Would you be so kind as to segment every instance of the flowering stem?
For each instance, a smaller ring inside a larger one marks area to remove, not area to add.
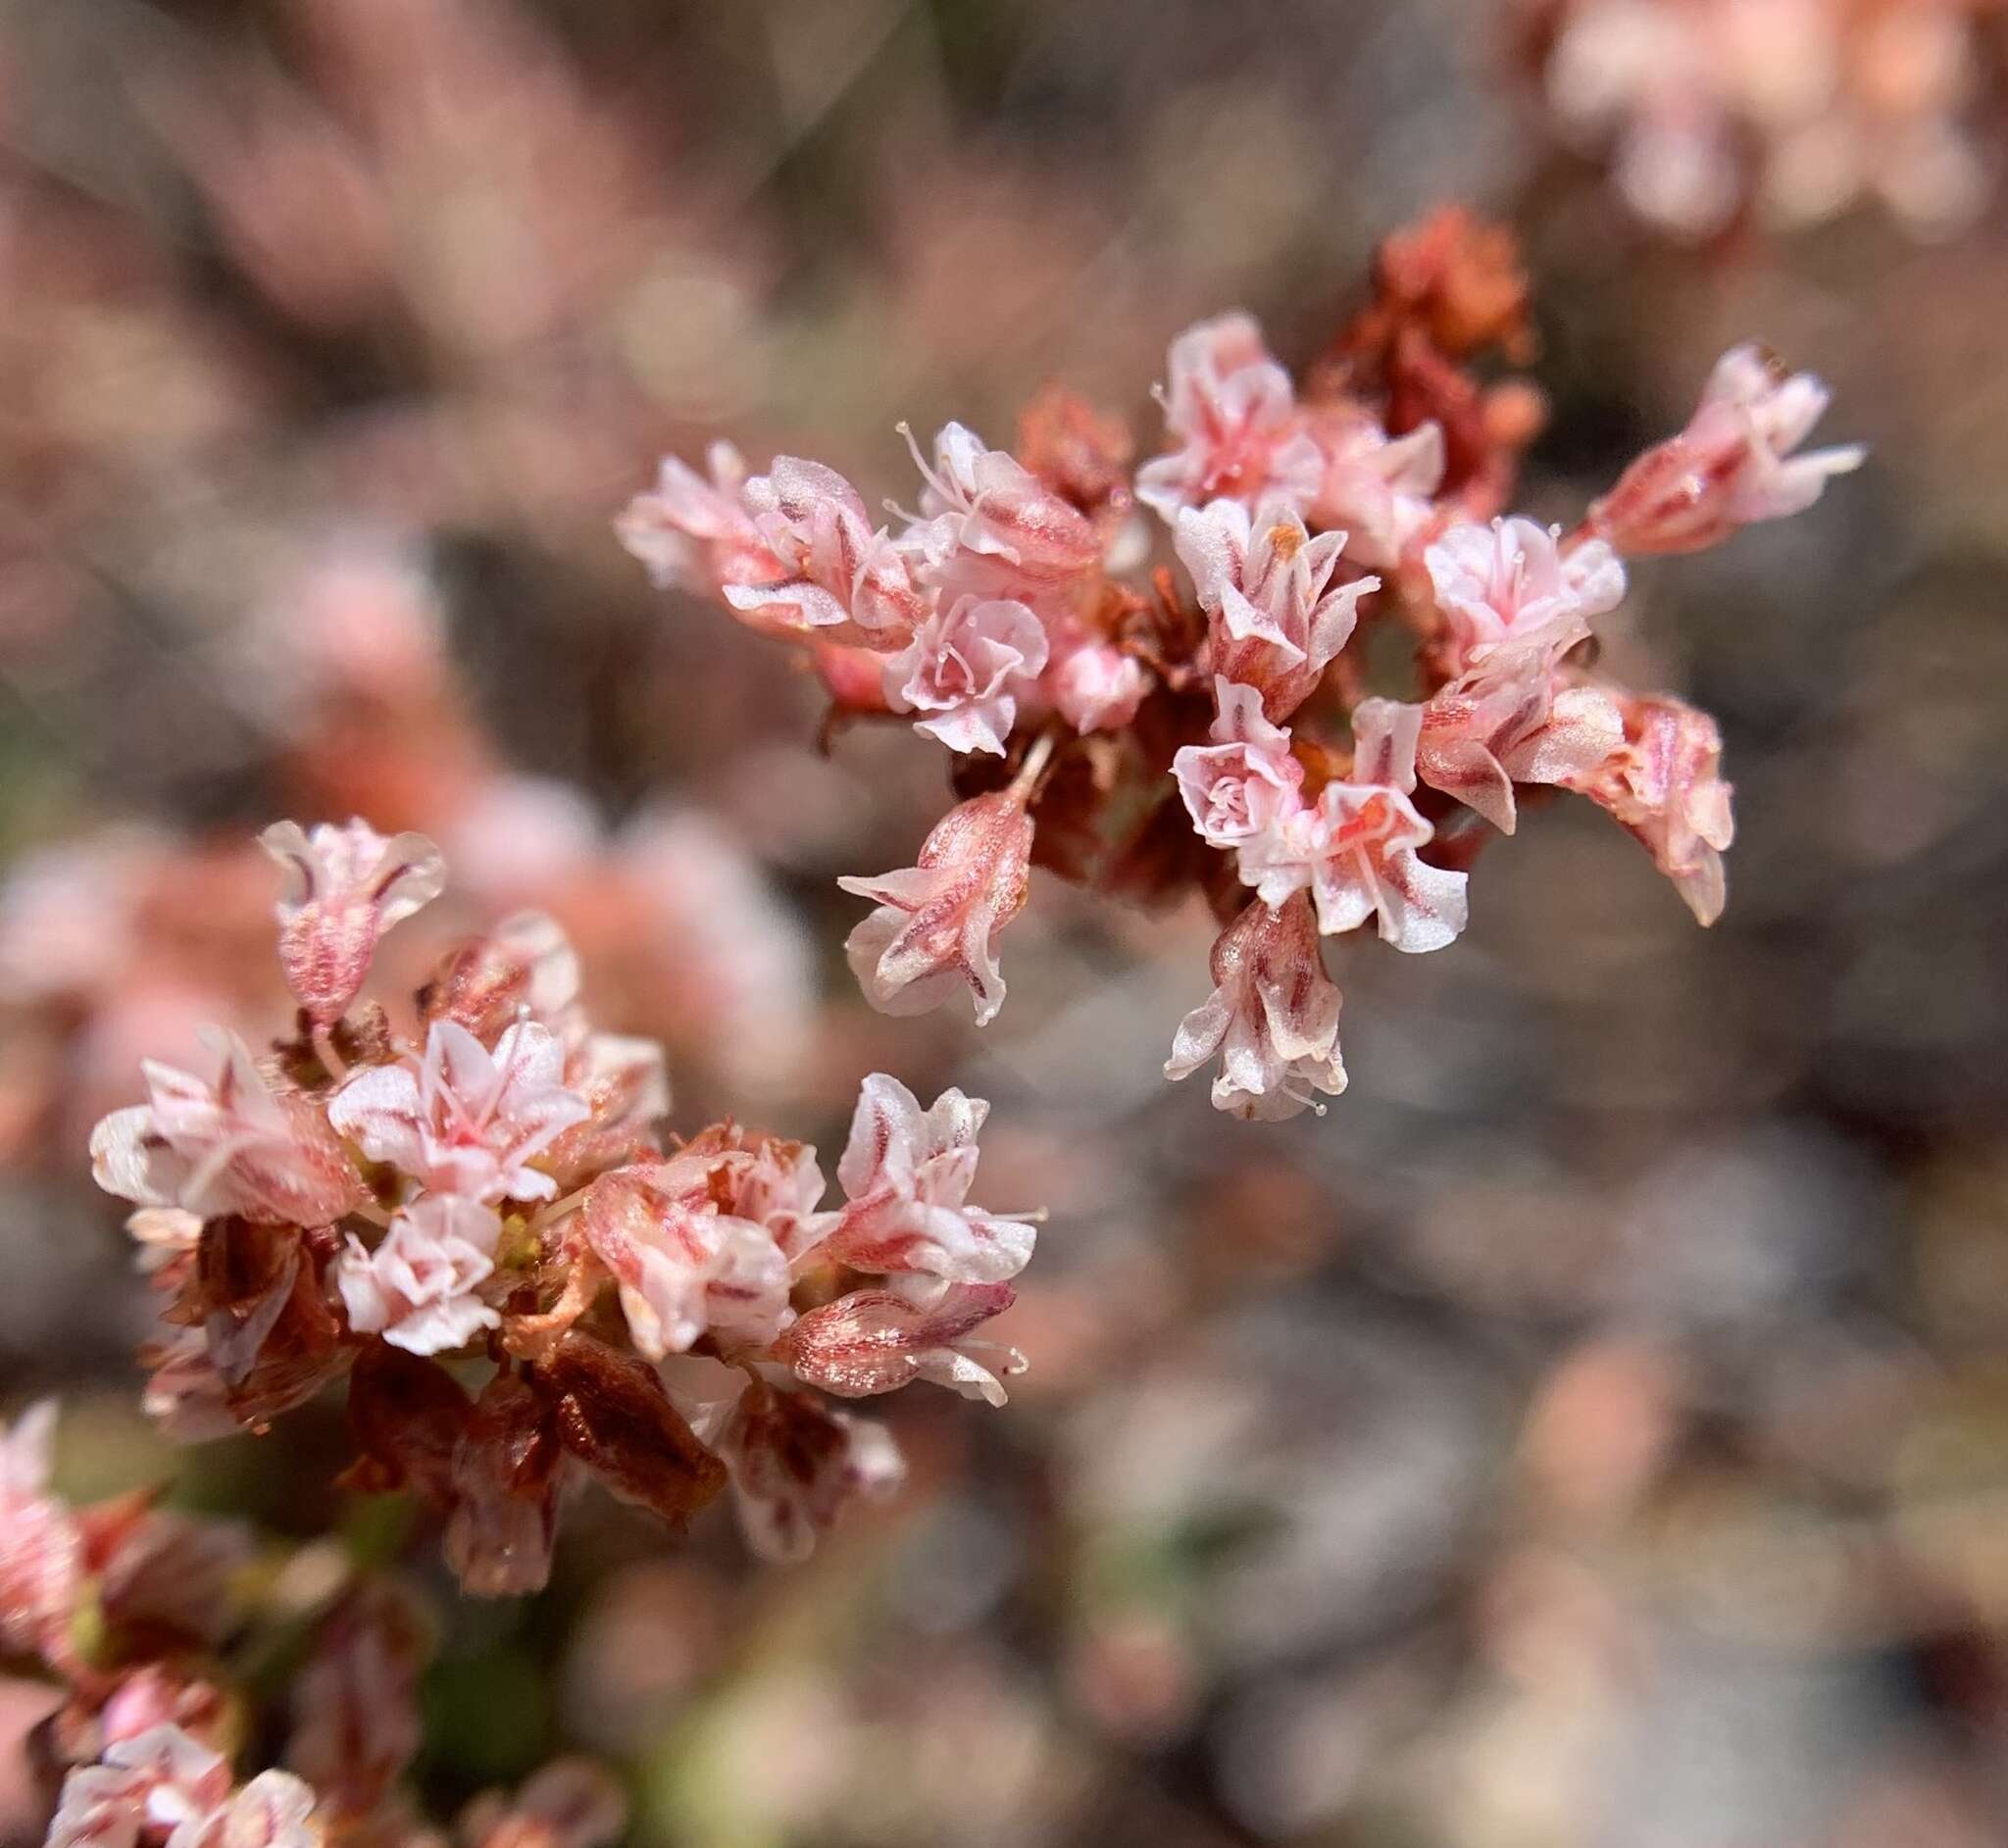
[[[347,1076],[348,1067],[335,1046],[330,1028],[318,1024],[313,1029],[312,1040],[316,1053],[332,1080],[338,1084]]]
[[[1057,728],[1047,728],[1032,742],[1022,765],[1005,793],[1021,808],[1029,807],[1036,784],[1047,766],[1058,741]]]
[[[546,1204],[535,1212],[527,1224],[527,1230],[531,1233],[540,1233],[544,1228],[575,1210],[579,1204],[588,1188],[582,1186]]]

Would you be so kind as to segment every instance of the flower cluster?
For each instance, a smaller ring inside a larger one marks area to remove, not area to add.
[[[1616,183],[1638,216],[1677,235],[1698,239],[1719,233],[1747,214],[1786,226],[1825,221],[1867,197],[1877,200],[1921,234],[1955,229],[1980,214],[1990,191],[1990,157],[1976,130],[1979,105],[1999,75],[1983,36],[2000,29],[2000,0],[1513,0],[1561,134],[1587,152],[1608,152]]]
[[[926,1378],[997,1404],[1022,1359],[976,1332],[1006,1306],[1033,1245],[1033,1216],[993,1216],[970,1202],[986,1105],[951,1089],[928,1109],[892,1077],[867,1078],[837,1174],[844,1203],[828,1207],[813,1148],[727,1122],[666,1148],[657,1134],[670,1095],[660,1047],[593,1029],[581,1009],[579,961],[551,919],[524,913],[445,954],[403,1031],[378,1003],[357,1004],[381,933],[442,887],[441,857],[423,836],[381,837],[359,820],[341,827],[277,824],[262,838],[288,877],[277,911],[282,968],[299,1007],[294,1032],[260,1059],[234,1034],[214,1032],[200,1072],[146,1063],[147,1101],[108,1115],[91,1137],[95,1177],[136,1208],[128,1223],[163,1301],[146,1406],[179,1436],[260,1428],[346,1374],[356,1487],[416,1490],[444,1516],[446,1555],[470,1591],[526,1592],[545,1582],[561,1497],[587,1476],[678,1526],[730,1482],[746,1532],[763,1554],[799,1558],[850,1500],[896,1485],[900,1459],[883,1429],[828,1405]],[[472,1392],[455,1355],[490,1365]]]
[[[1146,900],[1201,888],[1226,925],[1213,954],[1214,994],[1180,1028],[1168,1074],[1179,1078],[1220,1056],[1215,1104],[1243,1117],[1285,1117],[1345,1086],[1336,1036],[1340,995],[1323,966],[1320,938],[1367,926],[1404,953],[1441,949],[1465,927],[1469,865],[1489,826],[1510,835],[1528,788],[1568,788],[1591,798],[1644,844],[1704,924],[1720,914],[1732,819],[1714,721],[1672,697],[1631,693],[1592,673],[1584,644],[1627,592],[1624,557],[1690,551],[1809,505],[1859,450],[1796,453],[1827,401],[1817,379],[1783,375],[1754,347],[1724,357],[1688,428],[1640,456],[1572,532],[1506,516],[1519,453],[1542,420],[1538,393],[1516,376],[1481,386],[1474,360],[1527,355],[1526,286],[1508,238],[1450,209],[1382,246],[1373,297],[1299,389],[1241,313],[1182,332],[1170,348],[1163,450],[1129,475],[1127,434],[1085,408],[1042,398],[1011,456],[951,424],[923,459],[920,508],[894,530],[871,524],[861,495],[828,469],[783,457],[759,476],[721,449],[708,482],[672,458],[619,527],[662,582],[712,590],[747,623],[810,647],[842,714],[899,714],[954,750],[960,802],[929,834],[913,868],[842,884],[877,904],[847,944],[865,994],[888,1013],[929,1008],[967,989],[982,1024],[1005,999],[994,940],[1027,899],[1029,866]],[[1410,669],[1379,693],[1370,685],[1367,632],[1406,629]],[[1153,539],[1138,503],[1162,524],[1185,579],[1160,567],[1146,591],[1123,574],[1148,558]]]
[[[329,1840],[417,1845],[441,1839],[416,1811],[402,1780],[420,1746],[419,1678],[431,1652],[432,1623],[413,1594],[394,1578],[351,1574],[328,1559],[303,1561],[307,1571],[247,1574],[253,1541],[241,1527],[165,1511],[146,1491],[76,1509],[52,1492],[48,1474],[57,1409],[44,1402],[0,1433],[0,1645],[56,1682],[61,1701],[31,1735],[27,1756],[53,1808],[48,1848],[320,1848]],[[570,1758],[549,1764],[515,1794],[482,1796],[463,1814],[455,1833],[464,1848],[606,1848],[625,1823],[625,1801],[610,1775],[590,1763]],[[283,1762],[240,1780],[232,1762],[245,1740],[263,1736],[257,1665],[279,1651],[299,1665],[286,1689]]]

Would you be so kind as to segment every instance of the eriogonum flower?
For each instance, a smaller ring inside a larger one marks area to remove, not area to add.
[[[838,880],[843,890],[874,900],[878,907],[852,931],[844,947],[869,1001],[883,1013],[902,1015],[929,1011],[967,984],[979,1025],[993,1018],[1005,999],[1005,984],[997,963],[994,939],[1026,902],[1033,827],[1022,800],[1009,791],[970,799],[950,811],[924,841],[915,867],[873,877],[849,876]]]
[[[730,1475],[739,1526],[756,1553],[772,1561],[794,1562],[809,1556],[820,1533],[828,1529],[854,1501],[883,1498],[900,1487],[905,1468],[890,1434],[880,1423],[828,1406],[814,1394],[778,1386],[763,1376],[704,1357],[687,1356],[664,1363],[666,1385],[695,1431],[720,1454]]]
[[[1433,499],[1446,474],[1443,430],[1433,422],[1392,438],[1372,416],[1349,405],[1334,412],[1314,414],[1308,427],[1321,452],[1323,471],[1318,490],[1306,514],[1321,527],[1345,532],[1345,555],[1376,572],[1398,567],[1416,536],[1428,526],[1433,515]]]
[[[1722,855],[1734,836],[1730,786],[1720,777],[1721,736],[1713,718],[1674,698],[1660,696],[1623,698],[1624,742],[1592,770],[1569,777],[1568,786],[1597,802],[1641,842],[1704,926],[1720,918],[1727,896]]]
[[[1818,501],[1831,477],[1858,469],[1866,453],[1858,444],[1795,454],[1827,408],[1831,393],[1822,381],[1809,374],[1787,375],[1753,344],[1732,349],[1721,359],[1685,430],[1646,451],[1627,469],[1614,488],[1591,506],[1585,524],[1624,553],[1637,555],[1692,552],[1720,543],[1743,525],[1797,514]]]
[[[1316,1105],[1314,1093],[1340,1095],[1348,1081],[1336,1041],[1341,995],[1325,971],[1309,899],[1299,892],[1275,910],[1256,900],[1219,936],[1211,956],[1214,994],[1180,1023],[1165,1072],[1174,1080],[1182,1079],[1218,1055],[1223,1065],[1211,1087],[1215,1108],[1261,1121],[1284,1119]]]
[[[1435,834],[1409,800],[1416,785],[1415,756],[1423,710],[1378,699],[1363,702],[1354,712],[1355,762],[1347,778],[1326,783],[1315,806],[1280,821],[1240,850],[1241,874],[1265,905],[1280,906],[1292,892],[1309,887],[1323,934],[1348,932],[1377,917],[1380,936],[1398,950],[1413,953],[1441,949],[1454,940],[1467,923],[1467,874],[1431,866],[1418,853]]]
[[[1200,836],[1215,847],[1235,847],[1264,835],[1301,806],[1302,768],[1290,752],[1290,734],[1264,719],[1260,694],[1252,687],[1221,677],[1215,681],[1217,712],[1208,746],[1182,746],[1174,759],[1174,772],[1182,800]]]
[[[777,457],[768,474],[748,480],[741,491],[742,501],[779,572],[771,581],[725,581],[720,592],[727,602],[758,626],[788,632],[843,629],[903,639],[927,611],[904,557],[882,529],[874,527],[856,490],[835,472],[812,461]]]
[[[1015,720],[1019,693],[1046,667],[1049,641],[1036,616],[1024,603],[965,596],[921,624],[907,647],[884,664],[886,703],[895,711],[919,713],[914,728],[960,752],[981,751],[1001,755]]]
[[[664,1163],[624,1168],[592,1184],[580,1206],[580,1221],[591,1249],[615,1279],[630,1336],[639,1352],[651,1360],[687,1349],[708,1332],[732,1346],[761,1347],[771,1342],[790,1314],[788,1261],[765,1225],[721,1210],[714,1192],[715,1165],[708,1150],[682,1151]]]
[[[389,1342],[419,1355],[460,1348],[479,1330],[497,1326],[500,1316],[475,1293],[491,1272],[502,1224],[493,1209],[477,1201],[445,1193],[423,1197],[396,1214],[385,1236],[372,1251],[352,1235],[333,1273],[353,1330],[381,1334]]]
[[[1592,539],[1566,553],[1557,544],[1558,533],[1518,518],[1453,527],[1427,547],[1426,562],[1437,605],[1451,624],[1455,663],[1461,668],[1490,647],[1552,633],[1574,642],[1588,632],[1590,619],[1614,609],[1626,593],[1625,572],[1608,545]]]
[[[1025,1370],[1024,1358],[1015,1349],[970,1338],[973,1330],[1010,1306],[1015,1294],[1008,1283],[956,1284],[922,1301],[892,1288],[858,1290],[803,1315],[782,1336],[776,1349],[800,1378],[842,1398],[874,1396],[922,1379],[1000,1407],[1008,1398],[1001,1380]],[[996,1355],[994,1363],[978,1357]]]
[[[917,1274],[958,1283],[997,1283],[1018,1275],[1031,1256],[1035,1226],[1023,1219],[990,1215],[967,1202],[979,1161],[978,1138],[989,1105],[950,1088],[925,1112],[907,1086],[884,1074],[874,1074],[863,1083],[837,1177],[849,1201],[835,1226],[815,1249],[818,1258],[879,1274]]]
[[[921,504],[922,522],[909,536],[908,544],[939,564],[960,552],[1007,564],[1032,584],[1072,577],[1095,567],[1102,547],[1091,524],[1007,452],[988,448],[978,434],[954,422],[937,432],[931,468],[902,425],[925,484]]]
[[[814,1248],[835,1223],[836,1214],[820,1209],[826,1186],[815,1147],[775,1135],[745,1131],[729,1125],[715,1125],[682,1145],[679,1158],[710,1161],[710,1188],[724,1211],[760,1226],[792,1266]]]
[[[405,832],[387,840],[363,822],[354,819],[342,827],[322,824],[309,832],[290,821],[273,825],[260,836],[260,843],[287,873],[287,888],[277,903],[280,961],[288,986],[316,1024],[328,1025],[340,1019],[363,986],[380,935],[438,895],[444,884],[444,865],[437,848],[422,834]]]
[[[153,1061],[142,1062],[151,1101],[112,1113],[97,1125],[90,1140],[94,1174],[101,1186],[143,1207],[184,1207],[205,1217],[225,1213],[310,1225],[328,1224],[357,1202],[358,1180],[319,1112],[295,1095],[275,1092],[238,1037],[213,1028],[203,1038],[214,1063],[214,1075],[207,1078]]]
[[[1113,643],[1082,636],[1068,636],[1054,644],[1055,653],[1044,677],[1044,687],[1060,714],[1078,733],[1120,729],[1131,724],[1151,687],[1150,675],[1137,659]]]
[[[637,495],[616,524],[626,549],[642,562],[657,586],[715,592],[727,584],[772,582],[779,571],[742,500],[747,472],[738,450],[720,440],[707,449],[708,480],[677,457],[663,457],[654,490]]]
[[[1268,494],[1302,508],[1317,493],[1325,468],[1320,451],[1299,418],[1289,375],[1268,351],[1257,324],[1246,314],[1230,313],[1185,329],[1169,347],[1164,400],[1170,450],[1137,470],[1135,497],[1171,524],[1181,510],[1226,497],[1249,507]]]
[[[213,1812],[192,1826],[178,1828],[174,1835],[175,1848],[319,1848],[326,1836],[316,1818],[316,1793],[303,1780],[281,1770],[267,1770],[254,1777]]]
[[[491,1051],[465,1028],[448,1020],[433,1020],[422,1059],[366,1068],[345,1082],[328,1104],[328,1121],[375,1161],[388,1163],[426,1187],[483,1201],[550,1199],[557,1189],[551,1176],[530,1165],[562,1132],[590,1114],[585,1100],[564,1087],[564,1049],[547,1027],[527,1019],[505,1029]]]
[[[180,1848],[227,1799],[231,1782],[228,1765],[221,1755],[168,1724],[108,1746],[102,1763],[73,1771],[66,1780],[47,1841],[57,1848],[132,1848],[143,1839],[157,1843],[173,1837]]]
[[[1458,799],[1509,835],[1517,825],[1516,783],[1560,784],[1590,771],[1619,746],[1623,727],[1613,701],[1598,689],[1563,679],[1557,662],[1571,640],[1567,629],[1547,631],[1525,643],[1490,647],[1482,659],[1425,704],[1416,751],[1420,780]]]
[[[1212,617],[1211,657],[1214,674],[1258,689],[1271,719],[1285,720],[1309,693],[1354,632],[1361,599],[1379,586],[1379,578],[1363,577],[1331,587],[1347,537],[1342,531],[1310,536],[1295,511],[1274,502],[1257,507],[1253,516],[1238,502],[1223,500],[1180,514],[1176,530],[1177,552],[1191,575],[1200,606]]]

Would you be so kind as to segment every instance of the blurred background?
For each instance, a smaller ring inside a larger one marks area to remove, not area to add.
[[[0,0],[0,1401],[64,1395],[63,1485],[78,1494],[172,1478],[177,1498],[303,1535],[359,1519],[333,1495],[339,1409],[298,1415],[287,1438],[171,1452],[139,1419],[132,1353],[150,1305],[82,1156],[89,1124],[213,1018],[260,1034],[281,1008],[259,826],[359,814],[440,840],[454,883],[385,953],[386,981],[416,981],[453,935],[525,903],[553,909],[579,941],[601,1023],[669,1041],[682,1130],[728,1113],[836,1148],[858,1076],[876,1067],[992,1099],[980,1199],[1053,1214],[1006,1326],[1033,1368],[998,1415],[920,1386],[888,1403],[914,1480],[793,1572],[756,1568],[716,1513],[681,1549],[600,1498],[573,1513],[546,1599],[444,1611],[421,1784],[438,1808],[577,1744],[631,1772],[642,1844],[1361,1844],[1376,1848],[1980,1848],[2008,1839],[2008,218],[1985,189],[2000,148],[2001,14],[1966,0],[1901,0],[1956,32],[1949,90],[1880,48],[1862,71],[1969,131],[1949,191],[1735,220],[1685,239],[1649,220],[1545,73],[1556,9],[1466,0]],[[1811,515],[1639,571],[1607,650],[1624,678],[1681,689],[1721,717],[1739,808],[1728,918],[1704,935],[1640,853],[1586,805],[1550,807],[1476,871],[1473,928],[1449,955],[1338,954],[1351,1088],[1326,1120],[1240,1126],[1158,1074],[1177,1019],[1205,995],[1206,918],[1121,914],[1042,876],[1004,944],[1012,1000],[993,1028],[870,1015],[836,947],[859,911],[832,879],[906,864],[946,792],[939,751],[900,728],[847,730],[820,757],[815,683],[714,609],[650,592],[609,523],[668,447],[694,455],[711,434],[829,460],[875,499],[913,488],[893,424],[961,418],[1004,443],[1021,403],[1054,377],[1129,419],[1148,454],[1165,341],[1195,317],[1243,303],[1287,358],[1313,355],[1356,303],[1377,238],[1450,197],[1507,220],[1525,240],[1553,412],[1520,504],[1571,520],[1647,438],[1679,427],[1716,353],[1755,336],[1834,385],[1827,435],[1874,451]],[[17,1839],[34,1823],[21,1767],[0,1775],[0,1817]]]

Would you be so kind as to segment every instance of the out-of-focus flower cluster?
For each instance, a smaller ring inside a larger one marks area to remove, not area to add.
[[[1686,429],[1641,454],[1571,532],[1507,516],[1520,452],[1540,427],[1540,399],[1521,378],[1481,383],[1480,364],[1528,354],[1527,290],[1510,238],[1452,208],[1382,245],[1372,297],[1299,390],[1246,315],[1231,313],[1181,333],[1169,352],[1164,449],[1131,473],[1129,433],[1079,401],[1051,392],[1026,413],[1015,455],[951,423],[922,456],[919,507],[888,529],[833,470],[784,455],[757,475],[721,443],[704,477],[673,457],[620,520],[621,536],[661,584],[713,591],[746,624],[809,649],[841,717],[899,716],[954,752],[959,794],[909,869],[842,883],[877,906],[846,945],[867,998],[886,1013],[922,1012],[967,990],[980,1025],[1005,999],[995,938],[1026,902],[1031,864],[1110,893],[1155,902],[1201,889],[1225,925],[1212,953],[1213,995],[1180,1026],[1166,1074],[1180,1078],[1220,1058],[1214,1103],[1242,1117],[1286,1117],[1346,1085],[1337,1037],[1340,995],[1323,964],[1321,939],[1366,926],[1406,953],[1444,948],[1466,924],[1468,868],[1490,829],[1511,834],[1526,790],[1569,789],[1594,801],[1644,845],[1703,924],[1720,915],[1732,823],[1715,721],[1672,696],[1630,692],[1594,671],[1591,626],[1626,595],[1625,558],[1694,551],[1808,506],[1860,451],[1797,452],[1827,404],[1824,386],[1742,346],[1722,358]],[[1162,565],[1138,584],[1155,540],[1142,508],[1167,530],[1184,578]]]
[[[699,1065],[718,1086],[762,1097],[783,1087],[812,1049],[814,987],[806,935],[733,831],[693,809],[655,804],[610,830],[577,786],[511,768],[474,715],[462,668],[449,651],[440,589],[414,553],[382,540],[351,536],[290,569],[226,673],[268,724],[279,756],[276,780],[292,799],[323,812],[365,812],[396,828],[422,827],[451,854],[467,919],[529,905],[558,919],[627,1018],[664,1037],[682,1069]],[[126,1085],[140,1052],[190,1045],[205,1021],[251,1032],[280,998],[268,955],[270,864],[239,835],[191,837],[160,824],[109,822],[17,860],[0,891],[0,999],[11,1040],[0,1081],[0,1148],[22,1160],[60,1160]]]
[[[1867,199],[1881,203],[1915,232],[1943,235],[1974,221],[1992,194],[2000,154],[2002,10],[1999,0],[1510,0],[1537,69],[1546,106],[1564,139],[1610,161],[1616,185],[1637,215],[1680,237],[1711,237],[1747,217],[1781,227],[1824,221]]]
[[[43,1401],[0,1435],[0,1646],[49,1683],[54,1705],[28,1738],[28,1759],[52,1808],[49,1848],[312,1848],[331,1839],[443,1848],[446,1838],[417,1813],[403,1779],[420,1744],[418,1680],[432,1651],[433,1625],[425,1608],[401,1581],[353,1570],[324,1543],[265,1561],[247,1529],[164,1509],[148,1490],[75,1508],[50,1486],[56,1405]],[[461,1848],[604,1848],[624,1827],[626,1800],[610,1775],[583,1760],[557,1760],[513,1794],[487,1793],[466,1809],[452,1835]],[[283,1762],[240,1780],[233,1761],[265,1744],[282,1721]],[[288,1660],[294,1671],[279,1686],[260,1664]]]
[[[136,1206],[129,1224],[162,1302],[146,1408],[178,1436],[197,1439],[267,1424],[345,1374],[358,1488],[413,1490],[444,1516],[446,1555],[468,1589],[490,1595],[535,1590],[547,1577],[561,1499],[588,1476],[678,1527],[730,1482],[745,1532],[763,1555],[798,1559],[850,1501],[894,1487],[901,1463],[885,1430],[829,1405],[928,1379],[998,1405],[1021,1357],[979,1338],[1032,1252],[1034,1216],[991,1215],[970,1202],[986,1105],[951,1089],[928,1109],[890,1076],[867,1078],[837,1174],[844,1203],[830,1208],[813,1148],[726,1122],[665,1149],[656,1129],[670,1103],[664,1056],[656,1043],[593,1030],[580,1005],[578,957],[552,919],[527,912],[446,954],[401,1023],[361,996],[382,933],[442,890],[444,862],[430,840],[347,825],[275,825],[261,839],[286,879],[277,907],[279,963],[298,1009],[293,1031],[259,1059],[235,1033],[213,1029],[199,1071],[145,1061],[147,1102],[112,1112],[90,1138],[99,1184]],[[489,1364],[475,1381],[452,1357]]]

